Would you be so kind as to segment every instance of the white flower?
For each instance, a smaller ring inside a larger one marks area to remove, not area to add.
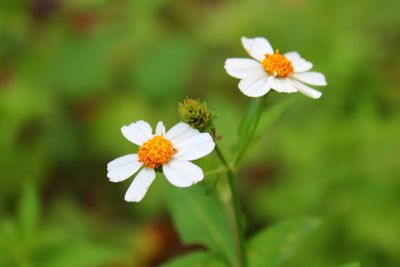
[[[239,84],[239,88],[243,94],[252,97],[259,97],[264,95],[272,89],[278,92],[287,93],[300,92],[312,98],[319,98],[322,93],[304,84],[305,83],[316,86],[323,86],[327,85],[324,75],[317,72],[309,72],[313,65],[304,59],[296,52],[290,52],[283,55],[279,53],[279,49],[274,52],[271,45],[265,38],[259,37],[250,39],[242,36],[242,44],[251,57],[255,59],[239,58],[233,58],[227,59],[224,66],[228,74],[233,77],[241,79]]]
[[[215,145],[210,134],[206,133],[201,133],[196,129],[185,123],[178,123],[167,132],[162,122],[158,122],[154,136],[152,133],[152,129],[148,123],[144,121],[137,121],[121,128],[123,136],[131,142],[139,146],[137,153],[125,155],[114,160],[108,163],[107,168],[107,176],[111,182],[120,182],[125,180],[141,169],[130,186],[125,195],[125,200],[129,202],[139,202],[145,195],[149,187],[156,177],[155,169],[161,167],[166,178],[172,185],[179,187],[188,187],[202,180],[204,176],[202,169],[189,161],[200,158],[208,154],[213,150]]]

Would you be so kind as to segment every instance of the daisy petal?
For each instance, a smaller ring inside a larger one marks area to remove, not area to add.
[[[144,163],[139,162],[137,154],[130,154],[118,158],[108,163],[107,168],[107,172],[108,170],[107,176],[110,180],[112,182],[120,182],[125,180],[131,176],[138,171],[138,170],[142,165]]]
[[[250,97],[259,97],[265,95],[271,88],[269,84],[268,83],[268,78],[269,76],[265,72],[259,75],[254,75],[241,80],[238,86],[241,92],[246,95]]]
[[[147,122],[140,120],[141,121],[134,122],[127,126],[122,126],[121,131],[125,138],[131,142],[135,144],[140,146],[141,145],[148,140],[152,138],[152,130],[150,126]]]
[[[143,168],[138,174],[133,181],[127,191],[125,195],[125,201],[130,202],[138,202],[142,200],[152,182],[153,182],[156,176],[154,169],[148,168]]]
[[[224,68],[226,69],[227,73],[233,77],[241,79],[252,75],[257,74],[266,73],[259,62],[252,59],[238,58],[237,58],[226,59]]]
[[[293,63],[292,61],[294,72],[305,72],[310,70],[313,66],[314,65],[310,62],[306,61],[296,61],[296,63]]]
[[[204,176],[202,169],[196,165],[190,162],[185,160],[174,159],[162,166],[165,177],[168,181],[173,185],[177,187],[188,187],[202,180]]]
[[[302,59],[299,53],[297,52],[289,52],[284,54],[286,58],[287,58],[292,62],[297,61]]]
[[[307,61],[303,58],[301,57],[299,53],[295,52],[289,52],[285,54],[284,54],[291,62],[293,66],[294,71],[297,72],[302,72],[307,71],[311,69],[313,65],[312,63]]]
[[[293,91],[288,90],[288,89],[285,83],[281,81],[285,80],[284,79],[278,78],[271,76],[270,76],[268,80],[268,85],[273,89],[278,92],[283,93],[289,93]]]
[[[165,127],[162,121],[159,121],[156,127],[156,135],[163,136],[165,135],[165,131],[166,131]]]
[[[290,79],[290,81],[298,90],[299,91],[305,95],[315,99],[321,98],[319,97],[323,94],[322,93],[300,82],[296,80],[292,79]]]
[[[192,136],[199,134],[198,130],[193,128],[188,124],[181,122],[171,128],[165,135],[166,138],[175,145],[181,141],[189,138]]]
[[[298,91],[292,84],[288,78],[284,78],[279,80],[281,83],[283,87],[283,92],[288,93],[293,93]]]
[[[314,72],[305,72],[301,73],[294,73],[290,76],[298,80],[308,84],[319,86],[323,86],[327,85],[327,83],[325,77],[322,73]]]
[[[181,141],[173,145],[177,149],[177,153],[173,157],[184,160],[194,160],[202,157],[210,153],[214,148],[215,144],[210,134],[206,133],[199,133],[199,134],[192,136],[189,138]]]
[[[266,39],[261,37],[251,38],[242,37],[241,40],[242,44],[245,49],[249,54],[251,56],[259,61],[261,61],[265,58],[265,54],[273,54],[273,50],[271,45],[270,44]]]

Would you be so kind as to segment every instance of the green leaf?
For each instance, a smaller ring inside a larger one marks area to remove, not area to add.
[[[29,183],[25,185],[25,186],[20,202],[18,211],[19,215],[19,222],[20,232],[22,240],[23,240],[29,244],[34,241],[34,237],[36,233],[38,225],[39,210],[38,197],[35,188]]]
[[[167,205],[170,211],[173,220],[183,242],[187,244],[200,244],[204,245],[212,251],[223,256],[231,263],[235,262],[235,257],[232,237],[230,229],[230,225],[226,215],[223,211],[225,210],[224,205],[216,195],[215,192],[205,195],[203,186],[200,184],[187,188],[183,189],[170,186],[166,186],[167,190]]]
[[[262,231],[249,241],[247,253],[248,251],[249,266],[252,267],[266,267],[264,266],[273,267],[280,266],[283,262],[289,258],[303,241],[321,224],[317,219],[299,219],[297,220],[292,220],[281,223]]]
[[[214,191],[215,188],[217,187],[219,179],[220,179],[220,175],[210,175],[205,181],[205,188],[204,192],[206,196],[207,195]]]
[[[255,129],[257,125],[262,108],[262,103],[261,98],[255,98],[250,101],[245,110],[241,119],[239,126],[238,132],[239,136],[239,140],[240,146],[243,146],[247,144],[247,143],[254,133]]]
[[[360,263],[356,262],[351,262],[353,263],[349,263],[339,266],[342,267],[360,267],[361,266]]]
[[[260,117],[263,107],[265,98],[255,98],[250,101],[247,106],[244,112],[239,125],[238,132],[238,153],[235,159],[235,165],[237,165],[245,152],[249,144],[254,136]]]
[[[257,138],[262,135],[265,128],[275,122],[287,107],[293,103],[293,99],[286,100],[265,109],[264,104],[266,98],[258,98],[251,101],[248,105],[241,120],[239,127],[239,151],[237,156],[235,160],[235,165],[237,165],[246,151],[250,146],[253,140]]]
[[[170,261],[165,264],[161,265],[161,267],[185,267],[189,266],[194,267],[225,267],[226,265],[224,262],[215,255],[211,253],[205,252],[195,252],[190,254],[174,259]]]

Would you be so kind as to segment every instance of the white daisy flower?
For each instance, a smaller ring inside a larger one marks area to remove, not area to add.
[[[255,59],[239,58],[233,58],[227,59],[224,66],[228,74],[235,78],[242,79],[239,83],[239,88],[242,93],[250,97],[259,97],[264,95],[272,89],[281,93],[287,93],[300,92],[312,98],[319,98],[322,93],[306,85],[305,83],[316,86],[325,86],[327,83],[323,74],[316,72],[310,72],[313,65],[304,59],[296,52],[290,52],[282,55],[278,50],[273,51],[272,47],[266,39],[261,37],[251,38],[241,37],[242,44],[251,57]]]
[[[122,127],[121,129],[123,136],[131,142],[139,146],[137,153],[125,155],[114,160],[108,163],[107,168],[107,176],[111,182],[120,182],[125,180],[134,174],[139,171],[125,195],[125,200],[129,202],[139,202],[145,195],[149,187],[156,177],[156,169],[161,168],[167,180],[173,185],[177,187],[188,187],[202,180],[204,176],[202,169],[189,161],[198,159],[208,154],[213,150],[215,145],[210,134],[206,133],[201,133],[196,129],[185,123],[178,123],[167,132],[162,122],[158,122],[154,136],[152,133],[152,127],[146,122],[141,120]]]

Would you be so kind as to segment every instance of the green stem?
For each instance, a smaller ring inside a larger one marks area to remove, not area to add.
[[[215,151],[218,156],[220,160],[227,170],[227,175],[233,203],[229,203],[233,205],[234,217],[234,226],[236,234],[237,245],[239,266],[243,267],[247,267],[247,260],[245,248],[245,240],[244,227],[243,222],[241,218],[241,211],[239,198],[237,190],[236,181],[236,175],[234,171],[228,163],[218,145],[215,140],[216,145],[215,146]]]

